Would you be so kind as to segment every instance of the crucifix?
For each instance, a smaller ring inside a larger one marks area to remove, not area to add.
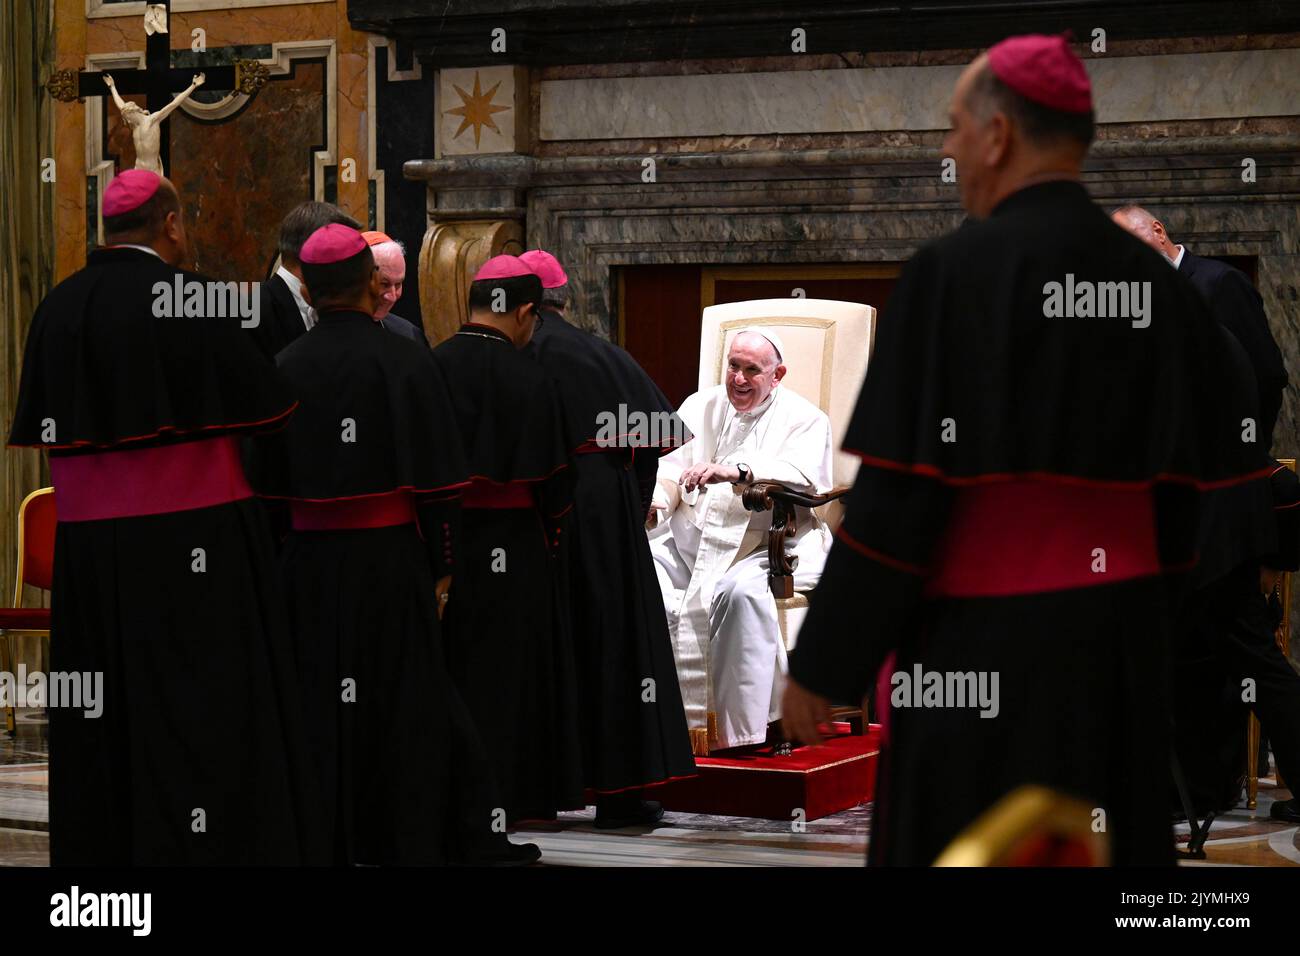
[[[167,116],[201,84],[208,90],[237,92],[252,96],[265,85],[269,72],[267,66],[255,60],[238,60],[232,65],[204,65],[184,69],[172,67],[169,36],[170,0],[152,0],[146,10],[144,21],[146,36],[146,69],[114,70],[111,76],[103,72],[63,70],[53,74],[47,84],[50,94],[63,103],[111,94],[122,112],[124,121],[131,127],[138,154],[137,166],[162,173],[169,167],[169,133]],[[146,94],[146,109],[123,101],[118,94]]]

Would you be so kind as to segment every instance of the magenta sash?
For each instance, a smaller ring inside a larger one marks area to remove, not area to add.
[[[243,472],[238,440],[230,435],[161,446],[51,457],[50,464],[59,522],[78,522],[171,513],[215,506],[254,496]]]
[[[924,590],[927,597],[1009,596],[1091,587],[1160,574],[1152,493],[1148,488],[1114,488],[1029,480],[1016,480],[958,488],[946,532],[940,543]]]

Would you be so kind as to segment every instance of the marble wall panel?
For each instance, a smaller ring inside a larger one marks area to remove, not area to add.
[[[539,135],[544,141],[945,129],[947,104],[961,67],[935,65],[672,76],[614,77],[541,81]],[[1300,48],[1096,58],[1089,61],[1100,123],[1295,115],[1300,97]]]
[[[437,132],[437,156],[524,152],[529,147],[529,94],[528,71],[524,67],[504,66],[438,70],[436,114]]]

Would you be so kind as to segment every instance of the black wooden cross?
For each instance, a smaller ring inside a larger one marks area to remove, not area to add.
[[[200,90],[211,92],[241,92],[253,96],[265,84],[268,71],[265,65],[253,60],[241,60],[225,65],[199,64],[181,69],[171,66],[170,31],[171,27],[170,0],[148,0],[148,6],[162,5],[165,9],[165,20],[169,32],[155,32],[146,37],[146,69],[109,70],[120,95],[145,93],[147,110],[153,114],[166,106],[175,94],[189,87],[195,73],[203,73],[206,79]],[[109,95],[103,72],[63,70],[53,74],[47,85],[52,95],[63,102]],[[169,171],[169,119],[163,121],[160,132],[160,157],[165,170]]]

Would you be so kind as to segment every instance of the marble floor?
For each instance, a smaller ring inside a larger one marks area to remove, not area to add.
[[[658,826],[615,831],[596,830],[593,825],[594,809],[561,815],[555,822],[527,824],[514,835],[517,842],[537,842],[543,850],[543,864],[557,866],[862,866],[869,836],[872,808],[867,804],[805,824],[802,832],[793,832],[789,822],[669,812]],[[0,866],[44,866],[48,864],[47,744],[44,721],[36,714],[20,713],[16,739],[0,733]],[[1214,821],[1206,847],[1208,860],[1183,863],[1192,866],[1300,866],[1300,827],[1272,820],[1268,811],[1275,797],[1285,799],[1290,792],[1277,789],[1274,778],[1261,779],[1257,810],[1248,811],[1243,804]],[[1189,827],[1183,823],[1174,828],[1178,839],[1186,844]]]

